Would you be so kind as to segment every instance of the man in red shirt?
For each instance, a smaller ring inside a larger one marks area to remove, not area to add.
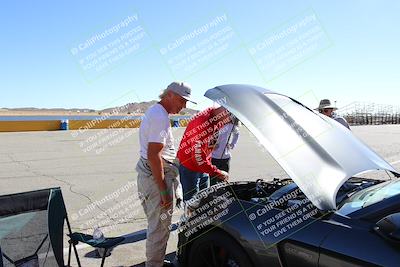
[[[220,170],[211,163],[211,154],[218,139],[219,130],[225,125],[231,122],[231,114],[223,107],[219,107],[217,108],[209,108],[195,115],[193,119],[189,123],[182,138],[177,154],[180,164],[179,170],[180,176],[180,180],[182,185],[184,197],[184,201],[190,200],[196,192],[209,186],[209,175],[215,177],[224,181],[228,180],[228,173]]]

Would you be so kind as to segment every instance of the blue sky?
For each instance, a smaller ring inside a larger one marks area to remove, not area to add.
[[[1,1],[0,16],[1,34],[0,51],[2,60],[0,86],[1,90],[0,107],[66,107],[84,107],[98,109],[134,102],[156,99],[160,91],[173,80],[185,80],[193,86],[194,98],[201,103],[193,108],[201,109],[210,104],[203,95],[206,90],[218,85],[230,83],[244,83],[263,86],[299,99],[313,108],[322,97],[337,101],[338,108],[354,101],[364,101],[397,105],[400,85],[400,54],[398,50],[400,46],[400,2],[396,1],[316,1],[115,1]],[[105,46],[109,52],[117,40],[120,45],[113,61],[99,51]],[[117,27],[118,31],[109,33],[86,48],[84,42]],[[284,32],[288,33],[267,49],[262,44]],[[103,69],[82,64],[84,58],[93,65],[108,61]],[[294,34],[287,32],[295,26],[299,28]],[[304,26],[297,26],[306,20],[312,21]],[[259,50],[255,55],[251,53],[251,48]],[[75,54],[71,52],[74,48],[81,49]],[[267,58],[262,64],[259,59]]]

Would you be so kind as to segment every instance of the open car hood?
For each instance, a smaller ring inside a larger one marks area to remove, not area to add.
[[[205,92],[206,97],[222,105],[232,113],[251,131],[259,141],[270,153],[316,207],[322,210],[336,209],[336,195],[341,185],[351,177],[362,172],[374,170],[385,170],[397,173],[393,167],[354,136],[352,132],[334,120],[311,110],[292,98],[273,92],[263,88],[249,85],[238,85],[234,84],[219,86]]]

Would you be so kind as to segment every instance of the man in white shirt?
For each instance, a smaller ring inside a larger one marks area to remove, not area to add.
[[[196,103],[190,100],[191,93],[191,89],[188,84],[181,82],[173,82],[161,93],[159,102],[148,109],[145,114],[142,120],[139,131],[140,147],[140,158],[136,166],[138,174],[138,193],[147,218],[148,224],[146,246],[146,267],[157,267],[170,265],[164,261],[166,247],[169,236],[169,227],[171,222],[173,195],[173,185],[177,181],[178,171],[177,167],[173,163],[176,156],[176,152],[170,124],[169,114],[179,113],[186,105],[187,100]]]
[[[211,161],[213,165],[215,165],[219,169],[228,172],[230,168],[231,150],[233,150],[237,143],[240,134],[239,132],[238,121],[235,117],[232,123],[227,124],[220,130],[217,142],[215,148],[212,153],[212,157]],[[210,181],[210,185],[213,185],[221,181],[221,180],[215,177],[211,177]]]

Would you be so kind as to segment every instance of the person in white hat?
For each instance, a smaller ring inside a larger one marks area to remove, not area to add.
[[[319,104],[319,106],[317,109],[319,112],[335,120],[340,123],[347,128],[350,129],[350,127],[345,118],[335,113],[334,111],[337,110],[337,107],[333,106],[330,101],[329,99],[322,99]]]
[[[179,172],[177,167],[173,163],[176,157],[176,152],[170,124],[169,114],[179,113],[186,106],[186,102],[189,101],[196,103],[191,100],[191,88],[188,84],[181,82],[172,82],[160,95],[160,101],[147,110],[142,120],[139,131],[140,151],[140,158],[136,166],[138,193],[142,205],[147,218],[148,225],[146,243],[146,267],[150,267],[173,266],[164,260],[166,250],[167,242],[169,238],[171,221],[174,184],[176,184]]]
[[[226,171],[228,174],[230,169],[231,152],[236,145],[240,135],[239,126],[238,128],[239,120],[235,117],[233,117],[231,122],[225,125],[219,132],[218,140],[212,153],[211,159],[211,163],[221,170]],[[210,185],[213,185],[222,181],[216,177],[210,177]]]

